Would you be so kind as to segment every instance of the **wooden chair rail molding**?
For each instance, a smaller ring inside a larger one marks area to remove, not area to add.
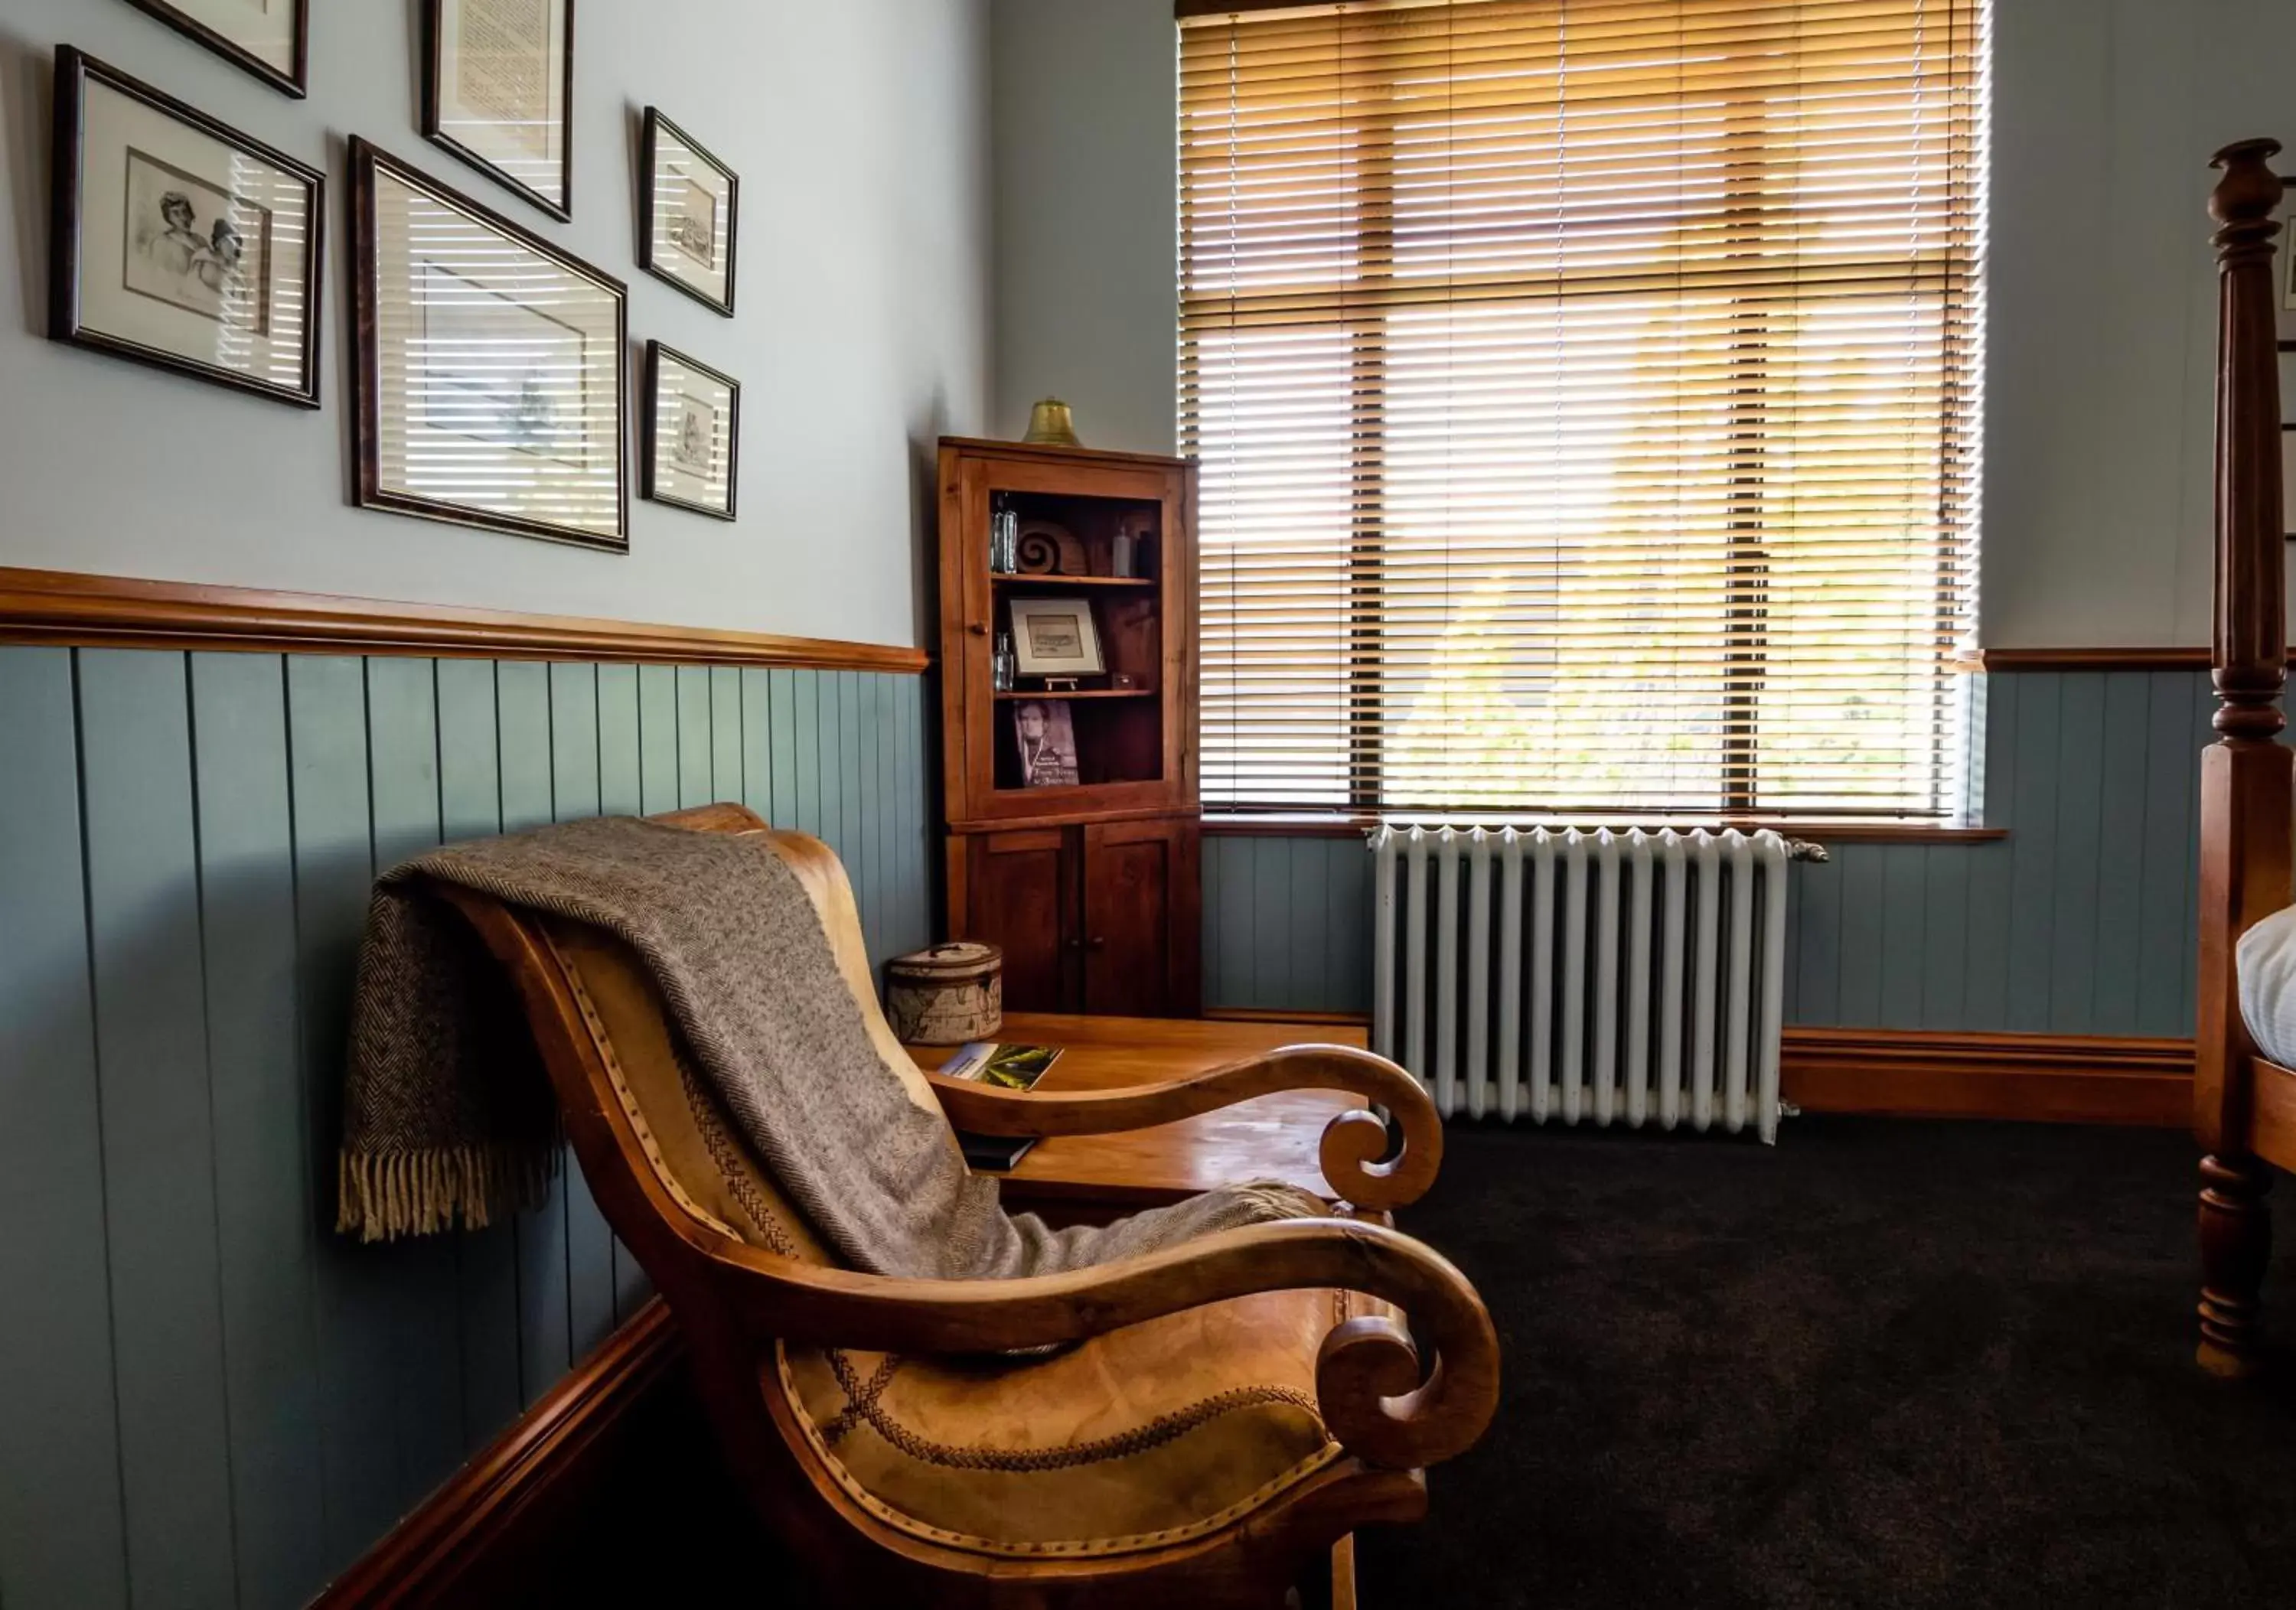
[[[921,673],[930,662],[923,650],[829,640],[0,567],[0,642],[58,645],[354,653],[383,655],[734,665]]]
[[[2078,671],[2201,671],[2211,668],[2211,650],[2206,647],[2173,647],[1987,649],[1965,668],[1992,671],[2036,670]],[[2296,665],[2296,645],[2287,650],[2289,662]]]

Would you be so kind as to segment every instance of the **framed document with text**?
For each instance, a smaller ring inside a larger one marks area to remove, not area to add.
[[[308,0],[129,0],[134,4],[289,95],[302,98],[308,90]]]
[[[429,138],[562,221],[570,218],[573,0],[427,0],[422,131]]]
[[[359,505],[619,552],[627,550],[625,396],[626,289],[621,282],[356,137],[351,151],[356,328],[356,410]]]

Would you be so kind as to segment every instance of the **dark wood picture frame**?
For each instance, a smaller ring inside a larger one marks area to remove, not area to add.
[[[352,378],[356,445],[354,501],[358,506],[619,553],[629,551],[629,526],[627,289],[623,282],[594,267],[499,213],[393,156],[356,135],[349,141],[354,329]],[[386,488],[381,484],[380,421],[381,367],[377,345],[380,331],[376,289],[375,177],[381,171],[611,293],[616,304],[614,342],[617,418],[613,438],[617,460],[618,535],[612,536]]]
[[[573,160],[573,119],[575,62],[575,0],[565,0],[561,127],[560,199],[555,201],[445,132],[442,119],[440,74],[444,0],[424,0],[422,40],[422,132],[426,138],[560,222],[571,220]]]
[[[312,0],[294,0],[293,67],[284,72],[208,25],[184,12],[168,0],[128,0],[129,4],[293,98],[301,99],[308,95],[309,10]]]
[[[657,339],[649,339],[645,354],[645,380],[642,429],[642,488],[645,499],[729,522],[737,520],[742,383],[719,370]],[[723,511],[660,490],[656,480],[661,359],[666,356],[727,387],[731,398],[727,438],[727,503]]]
[[[640,157],[639,263],[645,271],[726,317],[734,317],[738,267],[739,175],[712,151],[694,139],[657,107],[650,105],[644,109]],[[668,271],[654,259],[656,188],[655,176],[659,151],[659,136],[663,130],[725,177],[727,182],[726,229],[726,298],[721,301]]]
[[[51,339],[312,410],[318,407],[323,317],[321,302],[326,205],[324,174],[67,44],[54,53],[48,332]],[[309,193],[309,245],[302,277],[305,318],[300,383],[289,388],[89,328],[85,322],[82,294],[82,213],[86,87],[91,79],[305,183]]]

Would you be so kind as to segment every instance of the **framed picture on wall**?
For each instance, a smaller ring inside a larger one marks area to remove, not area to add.
[[[308,0],[128,0],[133,4],[292,97],[305,97],[308,83]]]
[[[572,155],[573,0],[426,0],[422,127],[425,136],[561,221],[570,220]]]
[[[644,268],[726,316],[734,316],[739,178],[733,171],[652,106],[645,110],[642,143],[641,263]]]
[[[357,137],[351,141],[358,504],[368,507],[621,552],[627,548],[625,416],[626,289],[622,283]]]
[[[308,407],[318,407],[319,329],[318,301],[324,214],[321,173],[67,45],[55,53],[49,334],[54,339]]]
[[[727,520],[735,519],[741,387],[734,380],[655,340],[647,343],[643,494],[649,499]]]

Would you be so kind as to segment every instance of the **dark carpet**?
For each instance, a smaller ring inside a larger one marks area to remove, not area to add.
[[[1504,1399],[1496,1426],[1477,1451],[1431,1473],[1429,1521],[1359,1540],[1367,1606],[1892,1606],[2296,1605],[2296,1361],[2283,1360],[2271,1385],[2225,1385],[2193,1365],[2194,1152],[2180,1133],[2046,1126],[1802,1117],[1773,1149],[1725,1141],[1454,1127],[1440,1182],[1403,1221],[1474,1279],[1494,1313],[1505,1349]],[[2281,1328],[2296,1328],[2296,1293],[2281,1293]]]

